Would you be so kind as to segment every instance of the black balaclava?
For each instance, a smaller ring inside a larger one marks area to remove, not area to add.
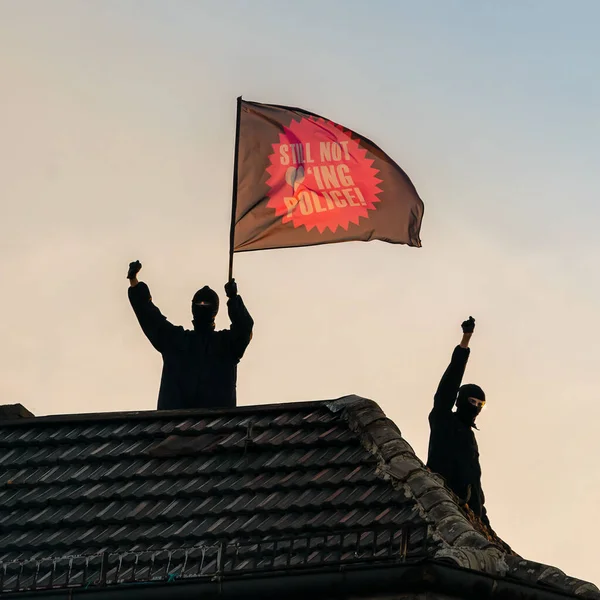
[[[477,407],[471,404],[468,399],[470,397],[476,398],[485,401],[485,394],[482,389],[482,388],[474,384],[465,384],[460,387],[456,401],[457,411],[457,416],[467,425],[474,426],[475,420],[481,411],[481,407]]]
[[[193,325],[195,330],[201,330],[214,329],[214,321],[219,308],[219,298],[216,292],[207,286],[205,286],[193,295],[192,303]]]

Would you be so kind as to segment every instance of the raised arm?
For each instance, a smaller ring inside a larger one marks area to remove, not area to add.
[[[450,363],[443,375],[437,389],[434,399],[434,403],[433,412],[451,412],[455,402],[464,374],[467,362],[470,354],[469,343],[475,327],[475,320],[471,317],[462,323],[463,336],[459,345],[454,349]]]
[[[169,322],[166,318],[153,303],[148,286],[143,282],[138,281],[137,276],[142,266],[139,261],[130,263],[127,277],[130,283],[128,291],[129,300],[144,333],[157,351],[162,352],[164,351],[178,328]]]
[[[228,298],[227,304],[228,308],[228,312],[231,322],[230,334],[231,336],[231,348],[236,359],[241,359],[246,349],[252,338],[252,334],[254,322],[243,302],[242,298],[238,294],[237,285],[234,278],[225,285],[225,291]]]

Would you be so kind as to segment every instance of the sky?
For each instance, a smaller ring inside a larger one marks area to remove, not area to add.
[[[482,385],[488,398],[478,434],[487,510],[493,527],[522,557],[559,567],[570,575],[600,584],[597,548],[600,497],[599,374],[600,345],[599,278],[600,74],[599,4],[592,0],[410,1],[305,0],[301,3],[261,0],[0,0],[0,397],[3,403],[21,403],[37,415],[155,409],[162,361],[141,332],[127,299],[127,265],[138,258],[156,304],[175,323],[190,326],[190,299],[205,283],[222,293],[227,274],[236,98],[304,107],[366,135],[383,148],[410,176],[425,204],[421,248],[363,242],[236,254],[234,276],[255,322],[254,337],[238,369],[238,405],[329,399],[354,393],[377,401],[422,459],[426,461],[429,413],[435,388],[461,335],[460,323],[471,314],[478,320],[465,380]],[[228,327],[226,312],[220,312],[218,327]]]

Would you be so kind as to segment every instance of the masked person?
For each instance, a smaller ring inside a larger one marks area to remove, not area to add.
[[[481,473],[478,448],[473,429],[477,429],[475,422],[485,403],[485,394],[479,386],[472,384],[461,385],[470,352],[469,342],[475,328],[475,320],[471,317],[462,323],[463,336],[460,344],[454,349],[450,364],[443,375],[434,398],[434,406],[429,415],[430,433],[428,460],[427,466],[433,471],[441,475],[454,493],[465,504],[489,527],[489,522],[484,504],[484,496],[481,484]],[[456,403],[456,411],[452,410]]]
[[[148,286],[142,282],[138,282],[137,275],[143,265],[138,261],[130,264],[127,277],[131,283],[128,292],[129,300],[144,333],[156,350],[162,354],[163,366],[157,409],[228,408],[236,406],[237,365],[244,353],[252,337],[253,321],[237,291],[237,285],[233,279],[224,286],[228,299],[227,304],[231,325],[229,330],[215,331],[215,320],[219,307],[219,298],[216,292],[206,286],[196,292],[192,300],[193,330],[187,330],[182,327],[171,324],[152,301]]]

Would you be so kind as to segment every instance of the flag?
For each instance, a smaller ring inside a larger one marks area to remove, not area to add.
[[[234,177],[234,205],[232,213],[232,251],[237,252],[353,241],[380,240],[391,243],[420,247],[420,231],[424,205],[408,176],[392,159],[370,140],[336,123],[302,109],[238,100],[238,115]]]

